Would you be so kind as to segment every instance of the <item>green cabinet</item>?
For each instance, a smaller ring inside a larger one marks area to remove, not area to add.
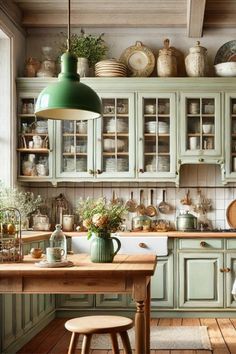
[[[227,148],[225,151],[226,156],[225,157],[225,162],[226,180],[229,181],[235,181],[236,177],[236,92],[229,92],[225,94],[225,141],[228,141]]]
[[[185,253],[179,253],[178,261],[179,271],[179,290],[178,299],[180,308],[192,307],[193,308],[202,308],[223,307],[223,273],[219,270],[223,268],[223,253],[198,253],[189,252]]]
[[[197,309],[214,308],[228,309],[236,307],[236,302],[231,293],[236,276],[236,239],[232,238],[227,239],[223,238],[195,239],[185,239],[177,240],[178,246],[178,257],[177,264],[178,272],[179,292],[177,295],[179,308],[193,308]]]
[[[151,309],[158,308],[166,308],[166,309],[174,307],[174,255],[172,249],[167,257],[158,257],[158,261],[156,270],[151,282]]]

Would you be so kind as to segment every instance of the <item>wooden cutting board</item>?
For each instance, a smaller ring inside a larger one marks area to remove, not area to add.
[[[227,209],[226,214],[227,221],[230,227],[235,228],[236,228],[236,200],[232,201],[229,205]]]

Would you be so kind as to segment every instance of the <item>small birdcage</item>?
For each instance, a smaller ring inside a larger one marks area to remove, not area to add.
[[[21,215],[19,209],[8,207],[10,208],[4,208],[0,209],[0,262],[21,262],[23,259],[23,251],[21,233]]]

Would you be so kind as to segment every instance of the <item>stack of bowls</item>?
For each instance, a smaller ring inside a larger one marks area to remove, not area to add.
[[[106,129],[108,133],[121,132],[127,132],[128,130],[128,123],[126,121],[122,120],[116,120],[113,118],[107,122]]]
[[[157,131],[157,124],[159,124],[155,121],[149,121],[145,123],[145,131],[148,133],[156,133]]]
[[[163,121],[159,121],[158,124],[158,133],[163,134],[167,134],[169,131],[169,127],[168,123],[167,123]]]
[[[115,59],[107,59],[109,60],[104,60],[100,61],[95,64],[95,76],[100,77],[126,77],[127,75],[127,69],[126,65],[120,62]]]

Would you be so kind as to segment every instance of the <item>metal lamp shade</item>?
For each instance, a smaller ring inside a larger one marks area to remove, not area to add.
[[[35,111],[36,116],[47,119],[64,120],[85,120],[97,118],[101,116],[102,108],[101,101],[98,95],[88,86],[80,82],[80,77],[77,73],[77,57],[68,51],[67,53],[62,54],[61,61],[62,70],[58,77],[58,82],[50,85],[43,90],[38,97],[36,104]]]

